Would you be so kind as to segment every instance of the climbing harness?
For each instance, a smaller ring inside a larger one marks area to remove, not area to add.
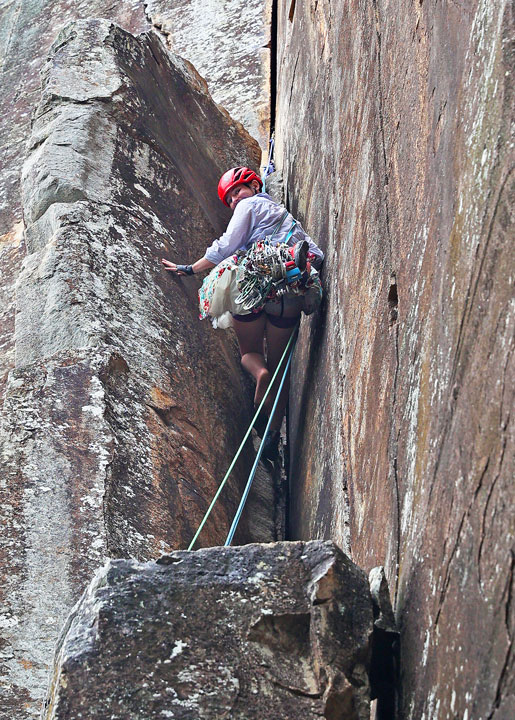
[[[284,243],[273,244],[269,237],[255,243],[238,264],[236,281],[240,294],[236,296],[236,301],[242,307],[244,312],[258,311],[268,300],[276,301],[287,295],[305,295],[318,279],[318,274],[306,260],[308,248],[307,242],[300,242],[293,246],[288,245],[288,241],[294,228],[291,228]],[[299,260],[304,257],[303,263]]]
[[[285,296],[300,296],[304,297],[302,310],[309,315],[319,306],[322,296],[322,288],[318,273],[311,265],[307,242],[303,240],[292,246],[286,242],[275,244],[271,241],[275,233],[254,243],[248,252],[240,251],[223,261],[212,270],[204,280],[198,292],[200,320],[210,316],[215,327],[219,327],[219,320],[227,312],[239,315],[259,312],[265,303],[282,301]],[[289,242],[294,224],[292,225],[285,240]],[[288,214],[287,210],[279,222],[279,227]]]
[[[262,306],[270,294],[275,297],[287,291],[285,263],[292,259],[288,254],[288,242],[292,235],[296,224],[294,220],[284,242],[280,244],[274,244],[273,240],[290,213],[286,209],[272,230],[272,233],[262,240],[255,242],[238,264],[238,271],[236,277],[237,286],[240,292],[235,301],[241,305],[243,312],[249,312]]]
[[[298,268],[298,259],[303,253],[298,251],[299,243],[291,246],[290,241],[296,225],[296,220],[292,219],[291,225],[283,242],[274,244],[273,240],[290,214],[286,209],[268,236],[262,240],[256,241],[247,252],[240,250],[234,255],[221,262],[207,275],[199,289],[199,308],[201,320],[210,315],[214,325],[218,327],[218,319],[226,312],[240,315],[259,311],[268,300],[275,301],[287,294],[304,295],[316,282],[318,275],[305,260],[309,246],[306,241],[300,241],[300,246],[305,247],[303,268]]]
[[[298,325],[296,329],[291,335],[268,387],[264,395],[233,459],[208,508],[196,532],[187,549],[192,550],[195,543],[199,536],[231,473],[259,415],[283,363],[284,359],[289,351],[289,357],[281,380],[280,387],[275,400],[254,464],[237,512],[227,539],[225,545],[229,545],[234,534],[250,489],[262,451],[262,450],[277,404],[291,361],[297,337],[298,329]]]

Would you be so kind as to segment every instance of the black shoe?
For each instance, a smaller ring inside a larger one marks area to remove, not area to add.
[[[263,445],[262,453],[261,457],[267,460],[274,461],[278,458],[279,454],[280,431],[278,430],[268,434]]]
[[[268,416],[264,410],[261,410],[254,424],[254,428],[258,436],[262,438],[265,432],[268,421]]]

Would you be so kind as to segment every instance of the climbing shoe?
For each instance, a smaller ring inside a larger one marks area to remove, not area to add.
[[[263,437],[268,421],[268,415],[262,410],[259,414],[254,424],[254,428],[258,436],[261,438]]]
[[[280,431],[276,430],[278,431],[268,433],[263,446],[262,454],[262,458],[270,461],[274,461],[278,458],[279,454]]]

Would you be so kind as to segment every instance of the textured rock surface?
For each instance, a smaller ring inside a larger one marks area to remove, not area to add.
[[[252,164],[259,160],[259,146],[212,102],[197,74],[180,58],[170,58],[156,33],[135,37],[106,21],[85,21],[68,25],[57,38],[43,76],[43,96],[36,112],[23,179],[27,255],[17,285],[16,368],[10,372],[5,394],[0,494],[2,511],[2,675],[5,689],[0,702],[0,717],[34,717],[46,681],[52,646],[63,618],[105,554],[151,558],[167,550],[187,546],[232,457],[250,418],[250,401],[231,338],[197,321],[195,280],[173,279],[160,268],[161,255],[192,260],[201,254],[208,240],[223,229],[228,217],[213,188],[225,166],[243,159]],[[253,455],[249,446],[201,539],[201,544],[218,544],[224,539]],[[261,488],[251,512],[262,517],[251,536],[244,517],[239,539],[274,540],[273,489]],[[8,240],[16,251],[17,235]]]
[[[89,17],[105,17],[135,34],[151,28],[152,18],[147,17],[147,3],[141,0],[74,0],[70,3],[59,0],[7,0],[0,4],[0,86],[3,110],[0,119],[0,152],[2,171],[0,175],[0,403],[3,397],[6,375],[13,366],[14,348],[13,332],[15,308],[14,287],[25,252],[20,233],[22,214],[20,178],[27,140],[30,134],[30,119],[40,95],[40,72],[51,44],[60,28],[68,22]],[[265,0],[256,0],[242,4],[233,0],[215,4],[208,14],[206,3],[151,3],[156,28],[162,23],[177,52],[193,60],[197,68],[208,77],[210,89],[216,100],[226,105],[235,117],[247,125],[247,129],[265,145],[269,114],[269,50],[264,46],[268,44],[270,11],[265,6]],[[207,27],[208,39],[198,29]],[[196,22],[193,32],[187,23]]]
[[[401,717],[505,718],[515,716],[513,681],[513,503],[509,484],[513,475],[513,373],[512,250],[513,162],[506,151],[512,102],[512,6],[504,0],[299,2],[279,0],[277,150],[291,207],[327,251],[325,281],[329,293],[318,326],[311,320],[303,325],[294,382],[301,391],[292,406],[292,532],[297,538],[332,537],[366,568],[385,563],[401,634],[403,660]],[[149,26],[141,0],[112,3],[15,0],[0,7],[2,90],[0,208],[0,394],[6,420],[0,483],[2,517],[0,611],[0,718],[36,716],[51,646],[61,619],[106,551],[149,557],[167,547],[204,503],[224,463],[215,459],[216,472],[203,461],[214,445],[233,445],[242,407],[231,413],[230,433],[222,437],[227,376],[217,376],[208,403],[202,361],[235,360],[202,326],[183,332],[193,314],[193,285],[180,280],[175,285],[160,275],[157,260],[162,251],[190,247],[191,257],[224,222],[208,184],[183,215],[174,202],[175,189],[183,198],[202,157],[187,132],[174,163],[165,146],[177,127],[159,121],[169,106],[168,85],[161,83],[164,60],[152,76],[131,76],[133,63],[112,73],[102,69],[105,46],[79,72],[76,55],[61,66],[78,70],[67,91],[50,83],[34,132],[25,178],[28,255],[18,287],[18,320],[14,335],[14,289],[25,248],[18,179],[39,83],[39,70],[58,26],[75,17],[104,15],[137,32]],[[176,49],[195,47],[193,60],[208,74],[214,96],[241,117],[213,80],[212,49],[203,55],[181,23],[188,16],[228,35],[242,26],[222,20],[225,11],[256,20],[259,4],[226,1],[210,16],[210,4],[174,2],[173,7],[151,0],[148,14]],[[253,75],[253,94],[260,82],[245,42],[235,41],[239,54],[219,80]],[[176,387],[199,382],[201,394],[187,408],[175,399]],[[207,166],[224,170],[224,135],[216,133]],[[272,531],[273,517],[254,514],[264,520],[242,531]],[[258,498],[268,506],[274,491],[265,480]],[[204,81],[184,64],[183,68],[203,96]],[[167,464],[180,463],[185,472],[172,483]],[[211,537],[219,539],[226,516],[217,516]],[[103,74],[98,87],[84,91],[84,80]],[[130,40],[120,57],[144,46]],[[257,23],[256,47],[268,37]],[[207,484],[200,489],[189,481],[200,474]],[[191,229],[186,238],[173,234],[174,227]],[[203,423],[190,426],[190,412],[198,413]]]
[[[329,294],[319,324],[303,324],[294,381],[300,389],[292,414],[292,538],[330,537],[349,550],[354,560],[366,569],[384,562],[402,635],[402,718],[510,718],[515,712],[513,660],[513,377],[513,161],[508,144],[513,106],[512,4],[499,0],[442,3],[396,0],[302,3],[283,0],[279,3],[277,149],[292,210],[327,251],[324,279]]]
[[[14,332],[14,309],[15,283],[24,254],[23,232],[24,226],[21,220],[15,223],[11,231],[0,236],[0,405],[3,399],[6,379],[9,371],[14,367],[15,361]]]
[[[165,35],[170,49],[189,60],[206,80],[215,101],[225,107],[232,117],[242,122],[249,133],[258,140],[262,148],[267,149],[270,125],[270,76],[271,0],[192,0],[149,0],[145,3],[148,17]]]
[[[0,179],[0,236],[11,231],[15,223],[22,220],[21,197],[19,190],[20,173],[25,153],[25,145],[30,134],[30,118],[40,96],[40,72],[50,47],[59,29],[72,20],[88,17],[106,17],[135,33],[149,29],[149,23],[145,15],[143,4],[138,0],[77,0],[72,3],[59,0],[6,0],[0,8],[0,81],[3,109],[0,125],[0,145],[2,153],[2,173]]]
[[[25,251],[21,236],[23,218],[20,185],[20,176],[25,154],[25,147],[30,134],[30,118],[40,96],[40,73],[49,48],[59,29],[70,20],[91,16],[107,17],[133,32],[139,32],[149,28],[142,0],[76,0],[72,2],[57,0],[8,0],[0,5],[0,88],[2,95],[2,113],[0,117],[0,162],[2,170],[0,174],[0,404],[3,398],[7,373],[14,365],[14,318],[15,310],[14,287]]]
[[[319,718],[369,720],[367,673],[372,627],[372,604],[365,575],[331,543],[307,543],[284,543],[172,553],[155,563],[140,564],[133,561],[111,561],[101,570],[72,614],[57,649],[54,678],[45,719],[106,718],[206,718],[308,720]]]

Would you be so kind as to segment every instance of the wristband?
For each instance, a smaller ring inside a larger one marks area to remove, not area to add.
[[[177,265],[177,271],[185,273],[187,275],[193,275],[194,271],[192,266],[191,264],[189,265]]]

